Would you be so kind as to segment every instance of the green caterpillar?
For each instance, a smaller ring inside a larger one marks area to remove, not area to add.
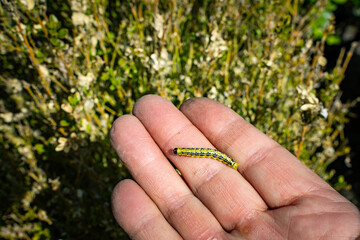
[[[234,161],[227,155],[215,149],[203,148],[174,148],[173,152],[177,155],[184,156],[193,157],[197,157],[210,158],[218,160],[222,162],[236,170],[238,166],[238,164]]]

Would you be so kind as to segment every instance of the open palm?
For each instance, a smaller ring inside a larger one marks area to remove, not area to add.
[[[192,99],[183,104],[180,111],[169,102],[161,97],[151,95],[141,98],[135,105],[133,115],[122,116],[115,121],[111,133],[111,140],[114,148],[129,170],[135,180],[123,180],[115,187],[112,198],[113,213],[117,221],[132,239],[356,239],[360,232],[360,216],[357,208],[344,198],[290,153],[258,130],[226,106],[208,99]],[[174,155],[172,151],[177,147],[192,147],[215,148],[231,156],[239,165],[237,171],[213,159],[183,157]],[[168,160],[168,158],[183,175],[178,174]]]

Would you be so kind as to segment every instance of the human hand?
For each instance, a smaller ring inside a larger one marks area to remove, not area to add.
[[[229,108],[217,102],[207,99],[192,99],[184,103],[179,110],[168,101],[158,96],[149,95],[140,99],[136,104],[132,115],[122,116],[115,121],[111,133],[111,143],[135,180],[123,180],[115,187],[112,197],[113,214],[121,227],[134,239],[356,239],[360,232],[360,216],[356,207],[338,193],[290,153],[258,130]],[[172,152],[175,147],[192,147],[215,148],[229,155],[239,164],[237,171],[216,160],[210,159],[177,156]],[[168,157],[182,174],[181,178],[167,159]]]

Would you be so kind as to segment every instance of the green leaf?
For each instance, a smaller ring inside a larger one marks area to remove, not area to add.
[[[324,32],[321,28],[315,28],[314,27],[313,32],[314,39],[319,39],[323,36]]]
[[[109,32],[107,35],[108,38],[110,39],[114,39],[115,38],[115,34],[113,32]]]
[[[51,14],[49,18],[51,24],[52,23],[57,23],[58,21],[57,17],[53,14]]]
[[[60,125],[65,127],[70,125],[70,123],[69,123],[65,120],[61,120],[60,123]]]
[[[50,41],[55,47],[59,47],[61,43],[57,40],[59,39],[54,38],[50,38]]]
[[[35,147],[35,149],[39,155],[40,155],[45,152],[44,147],[42,144],[36,144]]]
[[[341,43],[341,39],[340,36],[336,35],[329,35],[326,39],[326,43],[331,46],[332,45],[339,45]]]
[[[59,29],[61,26],[61,24],[58,20],[55,15],[51,14],[49,18],[49,22],[47,24],[50,29],[55,30]]]
[[[39,49],[37,49],[36,52],[36,56],[40,64],[41,63],[44,61],[45,57],[45,56],[41,50]]]
[[[64,28],[60,29],[58,33],[57,32],[58,38],[62,39],[66,37],[68,34],[68,30]]]
[[[91,132],[91,128],[90,124],[87,124],[86,126],[86,130],[87,132]]]
[[[75,95],[76,96],[71,97],[73,96],[69,96],[68,99],[69,103],[73,106],[74,106],[78,105],[79,101],[78,97]]]
[[[343,4],[347,2],[347,0],[333,0],[334,3],[339,4]]]
[[[102,74],[100,79],[103,81],[104,81],[108,80],[110,76],[109,73],[104,73]]]
[[[40,49],[37,49],[36,54],[37,57],[40,58],[44,58],[45,56],[41,51]]]
[[[121,57],[118,61],[118,65],[121,66],[125,65],[126,63],[127,62],[123,59]]]
[[[326,3],[326,10],[332,12],[334,12],[337,8],[338,6],[335,4],[329,1]]]

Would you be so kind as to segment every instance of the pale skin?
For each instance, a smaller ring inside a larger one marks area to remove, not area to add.
[[[138,100],[134,107],[133,115],[125,115],[116,120],[111,131],[111,143],[135,180],[122,180],[114,189],[112,197],[112,207],[115,218],[121,227],[134,239],[270,239],[359,239],[360,227],[360,217],[358,209],[285,149],[250,124],[229,108],[217,102],[202,98],[188,100],[178,109],[170,102],[158,96],[148,95]],[[214,159],[177,156],[172,152],[175,147],[191,147],[214,148],[231,156],[239,165],[237,171]],[[183,176],[178,175],[168,159],[173,163]]]

